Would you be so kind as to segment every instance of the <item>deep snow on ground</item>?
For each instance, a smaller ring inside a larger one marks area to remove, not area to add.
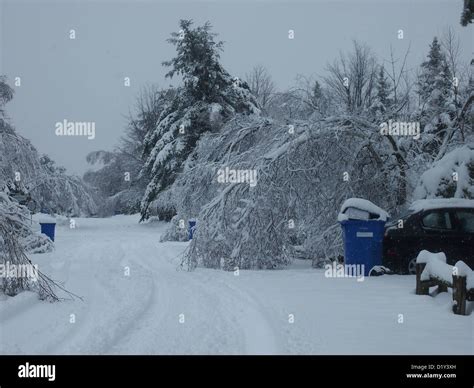
[[[415,276],[385,275],[360,282],[355,279],[326,278],[323,270],[312,269],[309,262],[297,261],[289,269],[272,271],[241,271],[237,277],[233,272],[203,269],[188,272],[179,269],[180,255],[188,243],[159,243],[159,236],[167,225],[163,223],[138,224],[138,216],[118,216],[105,219],[77,219],[75,230],[64,223],[57,227],[55,252],[30,257],[44,272],[63,282],[68,289],[85,299],[56,303],[40,302],[34,294],[26,292],[14,297],[0,297],[0,353],[5,354],[434,354],[473,354],[473,316],[456,316],[451,311],[451,293],[434,296],[415,296]],[[130,268],[130,276],[126,276],[126,267]]]

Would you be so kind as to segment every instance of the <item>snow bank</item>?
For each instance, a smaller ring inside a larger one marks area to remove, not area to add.
[[[350,198],[343,203],[341,210],[338,216],[338,221],[341,222],[350,219],[359,219],[368,220],[368,219],[385,221],[389,218],[389,214],[384,210],[367,200],[359,198]]]

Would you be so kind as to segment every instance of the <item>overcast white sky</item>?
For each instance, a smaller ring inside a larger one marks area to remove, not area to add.
[[[165,70],[160,64],[174,55],[173,47],[165,42],[170,32],[177,30],[179,19],[192,18],[198,25],[209,20],[225,45],[221,60],[230,73],[242,77],[257,63],[268,68],[279,88],[284,89],[292,84],[297,74],[322,75],[326,64],[337,56],[339,51],[349,51],[353,38],[367,43],[380,58],[388,58],[391,44],[400,57],[411,42],[410,67],[418,66],[426,54],[432,38],[451,26],[461,39],[464,60],[467,64],[473,56],[473,26],[461,27],[459,21],[463,0],[393,0],[283,1],[114,1],[26,1],[0,0],[0,74],[6,74],[11,82],[17,76],[21,76],[22,86],[15,88],[15,98],[7,107],[8,113],[18,132],[31,140],[39,152],[49,154],[57,163],[66,167],[69,172],[81,174],[88,168],[85,157],[90,151],[113,148],[123,131],[127,114],[140,87],[150,83],[166,86],[171,82],[164,79]],[[55,136],[55,123],[64,120],[96,122],[96,139]],[[131,88],[123,87],[123,79],[126,75],[131,78]],[[76,29],[76,40],[69,40],[69,29]],[[288,29],[295,30],[295,39],[288,40]],[[397,39],[398,29],[404,29],[404,40]]]

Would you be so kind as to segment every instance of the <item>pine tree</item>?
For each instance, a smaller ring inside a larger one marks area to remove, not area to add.
[[[390,98],[391,92],[389,82],[385,73],[384,65],[380,66],[376,81],[376,87],[375,100],[372,106],[372,110],[375,112],[376,118],[380,121],[389,108],[392,102]]]
[[[463,9],[461,16],[461,24],[462,26],[466,26],[471,23],[474,18],[474,0],[464,0]]]
[[[183,86],[177,89],[176,94],[162,112],[154,129],[145,136],[144,154],[146,161],[141,174],[151,177],[141,205],[142,220],[148,218],[150,205],[157,195],[171,185],[182,168],[184,163],[203,133],[211,131],[218,131],[221,126],[236,113],[259,113],[258,104],[250,92],[248,85],[237,78],[231,77],[219,62],[223,44],[221,41],[215,41],[216,34],[211,32],[211,25],[207,23],[193,29],[191,20],[180,20],[180,32],[171,34],[168,42],[176,46],[177,56],[162,64],[170,69],[166,77],[182,76]]]
[[[315,80],[312,86],[310,98],[311,102],[311,104],[319,114],[324,115],[326,112],[328,107],[327,106],[327,102],[326,97],[319,81]]]
[[[423,133],[424,150],[432,155],[436,154],[445,136],[448,129],[452,124],[456,109],[454,102],[453,81],[445,55],[436,37],[435,37],[431,45],[427,60],[421,64],[421,72],[418,83],[418,93],[420,101],[420,108],[419,115],[420,123]]]

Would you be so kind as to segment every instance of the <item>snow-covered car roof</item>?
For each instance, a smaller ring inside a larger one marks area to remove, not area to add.
[[[474,208],[474,200],[455,198],[450,198],[448,199],[430,199],[418,200],[414,202],[410,205],[409,210],[416,212],[424,210],[428,210],[444,208]]]

